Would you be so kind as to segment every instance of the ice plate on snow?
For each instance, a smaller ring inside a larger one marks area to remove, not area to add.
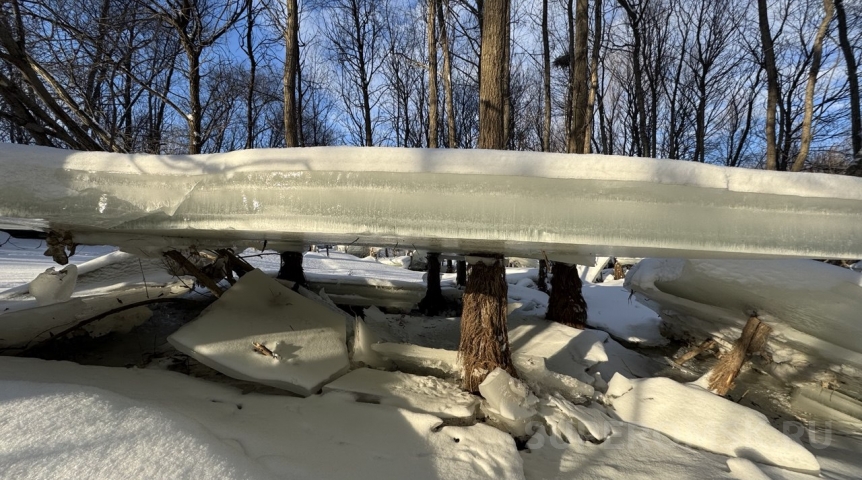
[[[285,287],[259,270],[255,270],[246,274],[219,299],[204,311],[199,318],[184,326],[167,339],[172,345],[206,365],[232,377],[266,384],[306,396],[316,393],[326,383],[346,372],[349,367],[346,344],[346,326],[344,317],[324,306],[300,295]],[[267,348],[273,355],[267,355],[255,350],[255,342]]]

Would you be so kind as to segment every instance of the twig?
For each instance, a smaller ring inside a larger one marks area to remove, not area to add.
[[[254,342],[252,343],[254,351],[262,355],[271,357],[277,359],[280,357],[264,345],[258,342]]]
[[[708,339],[700,345],[687,352],[679,357],[680,358],[673,360],[676,364],[681,366],[690,360],[696,357],[705,351],[712,349],[717,343],[712,339]]]
[[[141,259],[138,256],[140,270],[141,270],[142,276],[144,283],[146,296],[149,300],[150,297],[148,292],[148,288],[143,268]]]

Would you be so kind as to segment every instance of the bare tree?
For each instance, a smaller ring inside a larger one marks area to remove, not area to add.
[[[835,0],[835,8],[838,26],[839,43],[845,60],[849,90],[849,101],[851,125],[851,135],[852,150],[854,162],[849,171],[853,175],[862,176],[862,114],[860,110],[859,84],[857,70],[857,61],[848,34],[847,17],[844,6],[844,0]]]
[[[765,133],[766,137],[766,170],[778,170],[776,138],[776,112],[779,95],[779,78],[775,59],[774,44],[770,29],[768,11],[766,0],[758,0],[758,22],[760,33],[764,69],[766,73],[768,90]]]
[[[427,11],[427,30],[428,52],[428,78],[429,92],[428,99],[429,111],[428,115],[429,119],[428,126],[428,148],[438,148],[438,114],[437,69],[438,64],[437,59],[437,38],[436,34],[437,0],[428,0]]]
[[[792,165],[791,170],[797,172],[803,169],[810,147],[812,139],[812,119],[814,107],[814,100],[815,88],[819,74],[822,57],[822,51],[823,41],[827,33],[827,30],[834,14],[834,5],[832,0],[823,0],[825,15],[819,27],[813,43],[811,53],[812,59],[806,87],[804,102],[804,117],[802,123],[802,130],[800,146],[797,156]]]

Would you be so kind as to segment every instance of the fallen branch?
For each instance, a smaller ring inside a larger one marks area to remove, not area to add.
[[[716,343],[713,339],[707,339],[698,346],[687,352],[674,361],[676,364],[681,366],[702,353],[715,347]]]
[[[278,359],[279,355],[273,352],[268,348],[264,345],[258,342],[254,342],[252,343],[254,351],[262,355]]]
[[[24,356],[27,352],[63,337],[87,325],[112,315],[126,310],[157,303],[178,302],[199,304],[203,302],[189,299],[172,297],[166,298],[158,298],[145,300],[129,304],[126,304],[81,321],[72,326],[33,345],[25,347],[22,351],[17,353],[16,356]]]
[[[214,280],[205,274],[179,252],[175,250],[172,250],[165,253],[165,256],[176,262],[178,264],[188,273],[195,277],[198,281],[212,292],[216,297],[220,297],[225,292],[217,284]]]

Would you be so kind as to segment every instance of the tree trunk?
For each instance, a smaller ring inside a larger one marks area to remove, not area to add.
[[[547,276],[547,261],[542,258],[539,262],[538,274],[537,285],[538,290],[543,292],[548,293]]]
[[[440,273],[441,275],[441,266],[439,257],[439,253],[432,253],[428,252],[427,257],[428,267],[426,279],[427,279],[427,287],[426,296],[419,302],[418,307],[425,315],[432,316],[436,315],[445,309],[445,300],[442,294]]]
[[[303,256],[302,252],[282,252],[280,256],[281,258],[281,266],[277,275],[276,279],[287,280],[302,286],[307,286],[307,283],[302,265],[303,260]]]
[[[591,149],[592,130],[595,105],[598,88],[598,70],[600,58],[600,51],[602,40],[602,21],[603,17],[602,0],[595,0],[594,15],[594,40],[590,62],[590,80],[589,93],[586,107],[584,145],[583,153],[590,153]]]
[[[760,352],[766,344],[772,328],[762,322],[755,316],[751,316],[747,322],[739,339],[735,342],[731,351],[723,355],[719,361],[709,374],[709,389],[719,395],[725,395],[734,386],[734,382],[740,371],[745,361],[749,358],[751,354]]]
[[[257,61],[254,53],[253,40],[254,21],[256,16],[253,10],[252,2],[247,2],[246,27],[246,45],[248,49],[247,55],[249,60],[249,75],[246,96],[246,136],[245,149],[250,149],[254,148],[254,143],[256,119],[254,108],[256,85]]]
[[[456,148],[456,126],[454,112],[454,105],[451,78],[452,73],[451,58],[451,54],[449,46],[446,18],[444,14],[443,4],[445,3],[448,10],[448,0],[437,0],[439,28],[443,59],[443,76],[444,98],[447,121],[447,148]]]
[[[776,111],[779,94],[779,81],[774,52],[774,47],[769,25],[767,4],[766,0],[758,0],[758,9],[759,27],[764,58],[764,69],[767,75],[767,85],[768,89],[765,132],[766,136],[766,170],[778,170],[776,146],[776,135],[775,131],[776,121]]]
[[[297,0],[286,0],[288,17],[287,22],[287,27],[284,33],[285,45],[285,63],[283,81],[284,110],[285,146],[289,148],[300,146],[297,121],[299,117],[299,111],[297,103],[297,81],[299,64],[298,17],[298,9]]]
[[[543,97],[544,103],[543,120],[542,143],[542,152],[550,152],[551,111],[552,106],[551,99],[551,65],[549,39],[548,10],[548,0],[543,0],[542,5],[542,37],[543,59]]]
[[[804,103],[804,115],[803,119],[800,149],[798,154],[792,165],[791,170],[795,172],[799,172],[803,169],[810,147],[812,139],[812,120],[814,105],[814,91],[821,64],[822,54],[822,45],[834,13],[834,5],[832,0],[823,0],[825,15],[816,34],[812,48],[812,59],[808,78],[806,88]]]
[[[587,314],[587,305],[582,295],[582,283],[575,265],[570,265],[555,261],[552,268],[551,291],[546,315],[546,319],[576,328],[582,329],[586,326]]]
[[[429,79],[428,99],[429,109],[428,136],[428,148],[438,148],[438,102],[437,79],[437,48],[435,20],[436,18],[436,0],[428,0],[427,22]]]
[[[478,387],[489,373],[499,366],[513,376],[518,377],[511,360],[506,321],[507,309],[507,285],[501,258],[485,258],[489,264],[480,262],[473,265],[463,297],[463,311],[460,335],[459,354],[463,367],[463,388],[470,392],[478,392]]]
[[[506,32],[509,28],[510,8],[510,0],[498,0],[484,5],[483,9],[482,32],[482,42],[480,62],[481,77],[479,95],[479,130],[478,148],[485,149],[505,149],[506,141],[504,124],[505,120],[504,110],[506,86],[508,79],[505,75],[506,67],[505,53],[507,50],[504,44],[508,36]]]
[[[577,0],[575,15],[574,38],[571,43],[573,49],[572,60],[570,66],[570,84],[571,92],[570,96],[572,117],[568,140],[568,153],[583,153],[586,127],[586,121],[588,94],[587,51],[588,29],[588,19],[589,13],[588,0]]]
[[[854,162],[848,171],[851,175],[862,176],[862,111],[860,107],[859,84],[857,72],[857,64],[854,52],[847,33],[848,28],[846,15],[844,7],[844,0],[835,0],[835,7],[838,25],[839,42],[846,62],[850,101],[851,133],[853,156]]]
[[[466,286],[467,282],[467,266],[465,260],[458,260],[456,264],[456,285],[462,287]]]

